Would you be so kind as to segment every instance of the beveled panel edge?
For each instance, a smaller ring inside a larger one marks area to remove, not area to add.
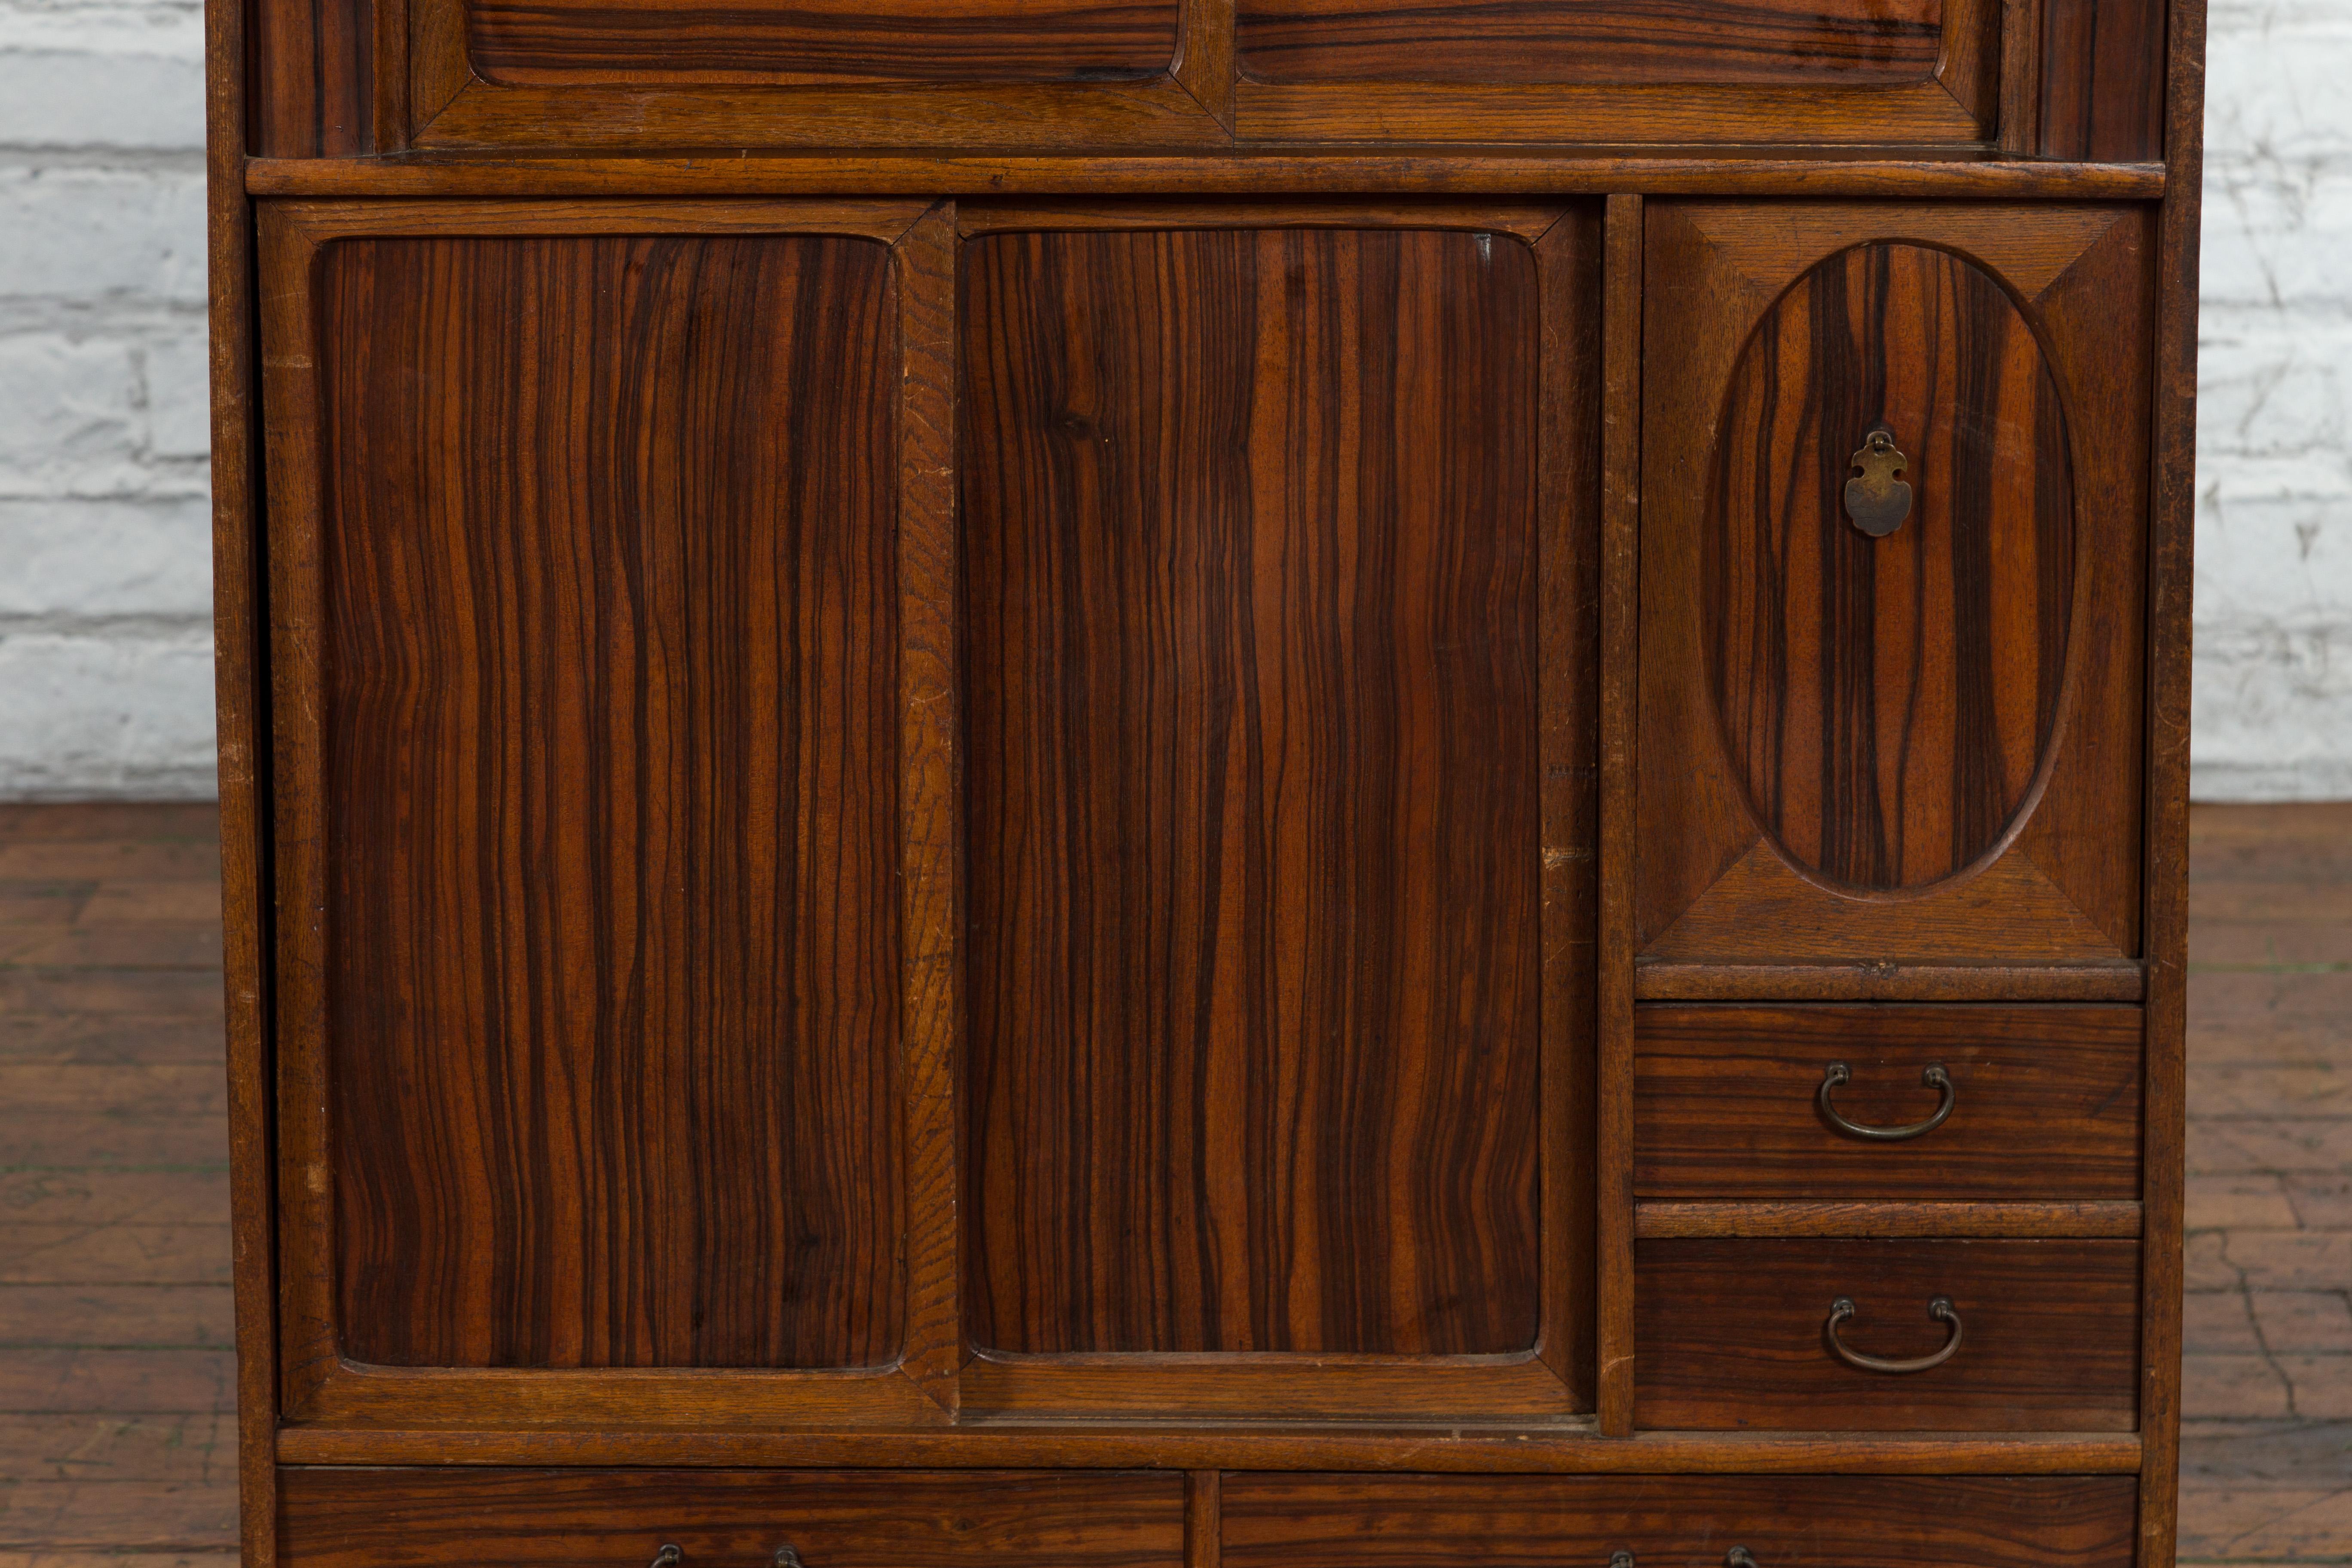
[[[1565,147],[1545,151],[1401,148],[1362,153],[1269,148],[1240,152],[1150,151],[1086,156],[1015,152],[775,153],[639,157],[423,153],[384,158],[248,158],[245,164],[247,192],[258,196],[614,196],[887,195],[1328,194],[1478,194],[1557,196],[1612,194],[1975,198],[2021,200],[2155,200],[2168,190],[2166,165],[2063,163],[1969,155],[1934,156],[1910,148],[1869,149],[1867,155],[1791,155],[1786,149],[1718,153]]]
[[[1680,963],[1640,959],[1635,966],[1635,996],[1642,1001],[1980,1002],[2022,1004],[2065,1002],[2139,1002],[2145,991],[2144,967],[2137,961],[2076,964],[1856,963],[1809,964]]]
[[[1028,1468],[1404,1471],[1503,1474],[1832,1474],[1934,1475],[2137,1474],[2143,1448],[2137,1434],[1906,1434],[1648,1432],[1626,1438],[1603,1438],[1588,1417],[1541,1426],[1204,1426],[966,1422],[954,1430],[572,1431],[282,1428],[275,1454],[280,1465],[652,1466],[706,1468]]]

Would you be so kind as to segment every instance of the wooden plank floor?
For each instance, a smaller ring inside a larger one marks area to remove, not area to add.
[[[200,807],[0,806],[0,1568],[226,1568],[236,1536],[215,814]],[[2181,1560],[2198,1563],[2352,1563],[2352,806],[2200,807],[2193,814],[2189,1285]]]

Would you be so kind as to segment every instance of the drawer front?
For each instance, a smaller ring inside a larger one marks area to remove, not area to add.
[[[1011,1561],[1028,1568],[1180,1568],[1183,1543],[1182,1480],[1177,1474],[994,1472],[822,1472],[356,1469],[290,1467],[280,1471],[280,1563],[290,1568],[381,1568],[387,1564],[546,1564],[552,1568],[646,1568],[665,1544],[680,1548],[679,1568],[766,1568],[787,1544],[808,1568],[979,1568]]]
[[[2130,1478],[1617,1477],[1230,1475],[1223,1483],[1223,1568],[1370,1568],[1465,1558],[1490,1568],[1601,1568],[1616,1551],[1631,1551],[1639,1568],[1720,1568],[1733,1547],[1745,1547],[1759,1568],[1912,1568],[1945,1562],[1994,1568],[2120,1568],[2133,1560],[2136,1486]]]
[[[1636,1424],[1646,1428],[1804,1428],[1853,1430],[2130,1430],[2135,1426],[2137,1366],[2138,1244],[2121,1240],[1822,1240],[1765,1241],[1654,1240],[1636,1245]],[[1916,1364],[1943,1352],[1957,1335],[1959,1345],[1935,1365],[1909,1371],[1872,1369],[1863,1360]],[[1852,1310],[1832,1325],[1841,1300]]]
[[[1859,1006],[1648,1006],[1636,1013],[1635,1187],[1642,1198],[1933,1201],[2128,1200],[2139,1197],[2141,1016],[2137,1007]]]

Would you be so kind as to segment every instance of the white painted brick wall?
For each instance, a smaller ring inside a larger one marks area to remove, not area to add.
[[[204,384],[201,20],[198,0],[0,0],[0,797],[204,795],[212,788]],[[2197,600],[2195,788],[2202,798],[2352,798],[2352,5],[2346,0],[2213,1],[2211,26]]]
[[[0,0],[0,798],[205,796],[213,791],[202,137],[202,16],[198,0]]]
[[[2208,139],[2201,327],[2193,787],[2200,798],[2352,798],[2352,7],[2343,0],[2217,1],[2210,14]]]

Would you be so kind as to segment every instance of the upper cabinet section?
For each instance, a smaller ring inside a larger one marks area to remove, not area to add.
[[[1637,935],[1653,995],[1665,978],[1762,964],[2037,964],[2129,972],[2139,951],[2137,868],[2147,374],[2151,276],[2147,215],[2137,207],[1896,208],[1690,203],[1653,205],[1646,226]]]
[[[1055,152],[1216,151],[1242,145],[1696,145],[1994,147],[2015,153],[2116,162],[2155,159],[2162,69],[2162,0],[257,0],[254,152],[268,157],[342,156],[436,147],[623,151],[799,147]]]

